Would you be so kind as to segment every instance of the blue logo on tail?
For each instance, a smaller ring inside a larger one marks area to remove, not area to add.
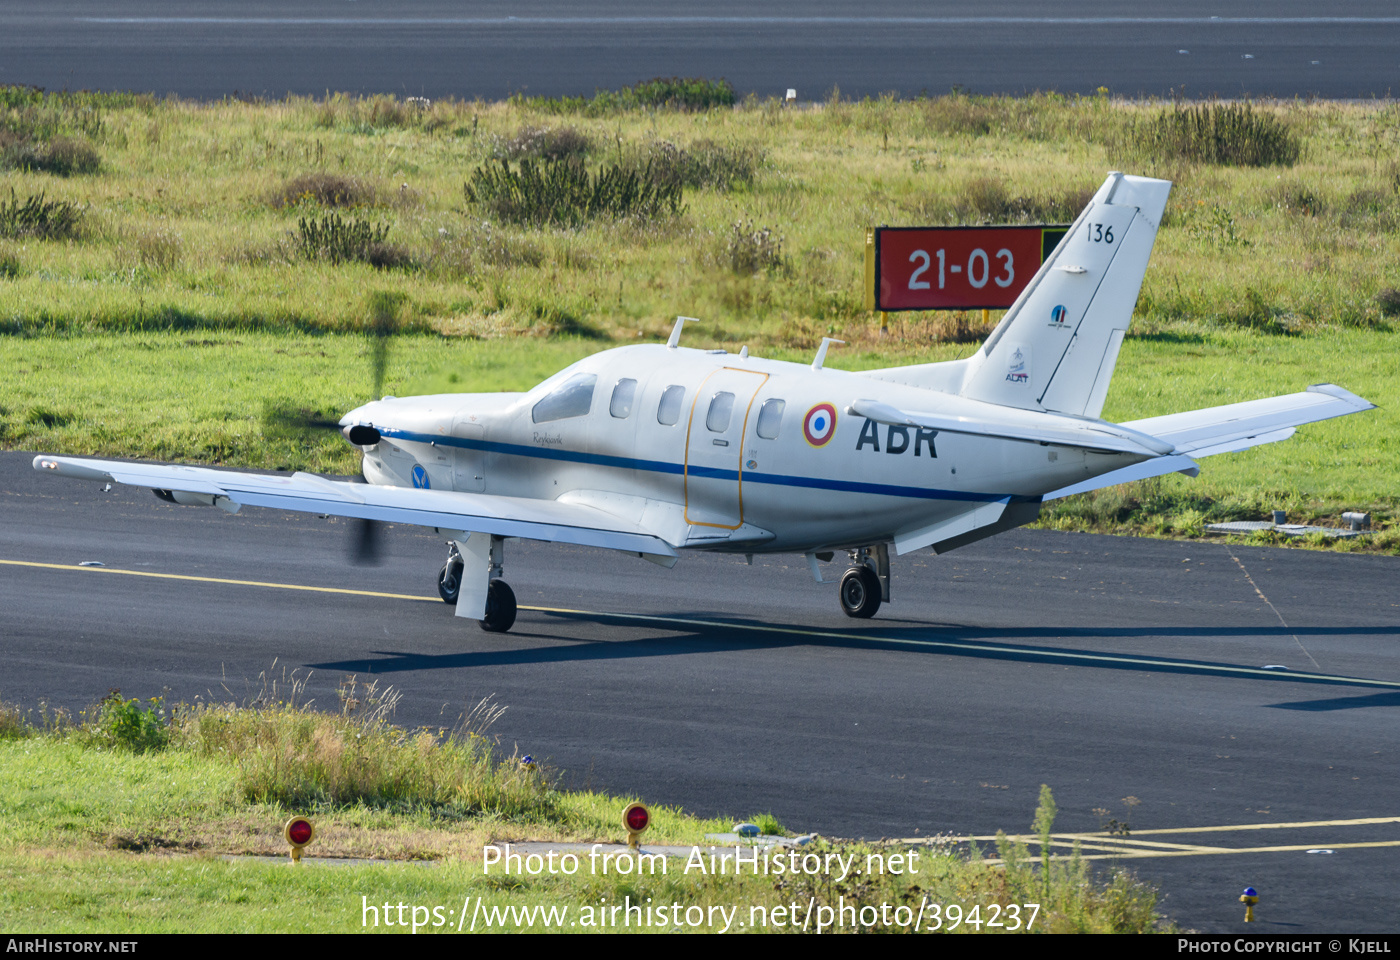
[[[415,488],[426,489],[430,489],[430,480],[423,466],[421,465],[415,465],[411,476],[413,484]]]
[[[1065,324],[1067,317],[1067,308],[1063,305],[1056,305],[1051,312],[1051,324],[1058,326]]]

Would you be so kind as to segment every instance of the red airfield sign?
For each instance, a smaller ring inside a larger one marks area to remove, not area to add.
[[[1036,225],[1028,226],[960,227],[884,227],[874,229],[873,278],[874,309],[881,311],[928,310],[1004,309],[1010,306],[1068,230],[1066,225]]]

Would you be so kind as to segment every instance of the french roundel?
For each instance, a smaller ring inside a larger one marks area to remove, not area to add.
[[[828,443],[834,435],[837,417],[836,411],[831,403],[823,403],[814,406],[807,413],[804,419],[803,428],[806,441],[814,447],[821,447]]]

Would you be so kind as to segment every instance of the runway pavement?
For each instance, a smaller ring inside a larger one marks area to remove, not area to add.
[[[0,12],[0,84],[25,83],[53,89],[135,90],[205,99],[231,95],[322,95],[328,91],[497,99],[516,93],[584,95],[658,76],[727,77],[742,95],[781,96],[792,87],[803,101],[822,100],[836,87],[847,96],[942,94],[957,86],[981,94],[1048,90],[1089,95],[1102,85],[1118,95],[1242,96],[1365,98],[1388,95],[1400,79],[1400,17],[1393,4],[1372,0],[1327,4],[1282,0],[1267,4],[1238,0],[1107,5],[1093,0],[960,2],[893,0],[871,5],[839,0],[753,4],[724,0],[702,6],[615,0],[581,6],[552,0],[462,3],[445,0],[8,0]]]
[[[383,567],[350,567],[344,560],[349,528],[337,521],[248,509],[238,516],[162,503],[145,492],[39,476],[30,469],[32,454],[0,453],[0,604],[4,650],[0,698],[82,707],[118,686],[126,695],[245,700],[269,668],[310,676],[309,693],[326,703],[344,675],[373,676],[402,690],[401,723],[441,725],[487,694],[509,709],[490,732],[560,769],[567,784],[606,789],[704,813],[745,817],[770,809],[789,827],[840,836],[909,837],[1028,829],[1041,783],[1052,786],[1060,809],[1057,832],[1099,831],[1106,816],[1132,824],[1130,841],[1097,845],[1166,891],[1165,910],[1187,928],[1243,931],[1238,891],[1251,884],[1262,892],[1259,932],[1382,932],[1394,929],[1393,893],[1400,878],[1400,783],[1394,775],[1400,694],[1400,562],[1394,558],[1018,530],[940,558],[926,552],[895,560],[894,601],[866,623],[841,616],[832,587],[814,584],[800,558],[687,557],[673,571],[587,549],[510,542],[505,573],[524,608],[512,633],[494,636],[456,618],[434,593],[444,549],[431,535],[393,527]]]

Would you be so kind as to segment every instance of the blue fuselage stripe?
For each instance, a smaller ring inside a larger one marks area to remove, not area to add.
[[[640,470],[682,476],[687,472],[684,464],[558,449],[439,435],[429,435],[380,427],[379,431],[383,436],[413,442],[470,449],[516,456],[601,466],[626,470]],[[742,473],[743,482],[933,500],[992,502],[1008,499],[1015,502],[1037,498],[1001,493],[984,493],[767,473],[751,470]],[[694,465],[689,468],[690,475],[705,478],[740,481],[740,471]]]

